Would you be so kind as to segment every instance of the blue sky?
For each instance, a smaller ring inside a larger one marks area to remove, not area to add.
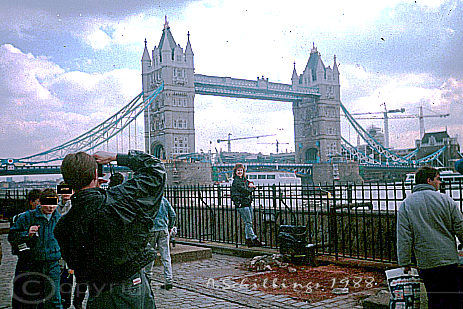
[[[453,0],[399,1],[286,1],[283,6],[281,1],[219,1],[143,1],[139,0],[67,1],[8,0],[0,4],[0,104],[0,158],[27,156],[46,150],[70,139],[100,123],[124,106],[141,91],[141,59],[145,37],[150,51],[159,43],[166,14],[176,42],[185,48],[188,30],[195,58],[195,73],[249,79],[265,76],[270,81],[290,84],[294,61],[298,74],[302,72],[307,62],[312,44],[316,45],[326,66],[331,65],[336,54],[341,76],[341,100],[351,112],[383,112],[382,102],[387,102],[387,109],[406,108],[406,114],[418,114],[418,106],[425,106],[425,114],[452,113],[448,118],[426,118],[426,132],[448,129],[451,137],[463,137],[463,92],[463,34],[463,7],[461,1]],[[227,147],[225,143],[217,144],[216,139],[226,139],[229,132],[235,137],[275,134],[262,140],[245,140],[232,143],[232,150],[269,153],[276,150],[274,145],[257,143],[280,141],[280,150],[294,150],[294,142],[291,103],[283,103],[220,98],[197,95],[195,101],[196,151]],[[419,134],[418,119],[389,120],[390,145],[397,148],[412,147]],[[355,132],[343,123],[342,135],[355,141]],[[384,126],[381,120],[362,120],[362,125]],[[137,129],[141,130],[143,124],[140,118]]]

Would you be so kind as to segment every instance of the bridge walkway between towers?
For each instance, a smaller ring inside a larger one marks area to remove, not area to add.
[[[270,82],[264,78],[257,78],[257,81],[226,77],[206,76],[208,75],[195,74],[195,90],[196,94],[244,98],[288,102],[299,101],[305,98],[313,98],[320,97],[320,93],[318,87],[293,89],[292,85]]]

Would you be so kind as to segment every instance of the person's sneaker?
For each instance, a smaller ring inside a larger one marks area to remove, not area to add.
[[[173,288],[173,284],[163,284],[162,286],[161,284],[161,289],[169,290]]]

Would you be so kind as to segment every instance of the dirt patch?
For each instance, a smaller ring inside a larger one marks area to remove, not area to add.
[[[315,267],[294,265],[295,264],[285,263],[281,265],[274,265],[267,267],[267,271],[255,272],[234,279],[235,282],[254,290],[258,290],[268,294],[283,295],[302,301],[311,303],[340,296],[366,291],[379,288],[387,288],[384,273],[357,268],[345,267],[334,265],[328,265]],[[249,265],[244,264],[240,267],[249,270]]]

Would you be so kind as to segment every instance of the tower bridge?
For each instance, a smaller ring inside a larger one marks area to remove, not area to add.
[[[420,159],[416,158],[416,152],[410,156],[401,157],[382,145],[358,124],[340,101],[340,84],[338,66],[335,55],[331,66],[325,66],[315,45],[311,49],[309,58],[302,73],[297,72],[295,62],[290,84],[271,82],[268,78],[260,77],[254,80],[195,74],[194,55],[188,32],[185,50],[174,39],[166,19],[159,44],[149,52],[146,39],[141,62],[143,91],[114,115],[85,133],[63,144],[41,153],[18,159],[0,159],[0,175],[10,175],[23,173],[32,174],[44,172],[48,167],[38,167],[37,164],[48,164],[62,160],[67,153],[79,151],[94,151],[108,145],[108,141],[122,134],[123,130],[128,128],[130,145],[130,124],[143,112],[145,150],[165,160],[170,160],[180,156],[196,152],[195,143],[194,103],[196,94],[291,103],[294,120],[295,164],[292,168],[298,169],[301,173],[310,174],[314,163],[330,162],[332,157],[343,155],[366,165],[371,164],[379,166],[413,166],[433,162],[441,162],[439,158],[445,150],[445,146],[431,154]],[[371,153],[363,153],[341,138],[340,118],[341,110],[362,139],[368,144]],[[34,168],[20,168],[26,164],[37,166]],[[49,172],[56,172],[56,166],[49,166]],[[224,169],[229,166],[220,166]]]
[[[294,121],[296,163],[311,163],[328,161],[330,156],[341,152],[340,107],[340,89],[338,65],[334,56],[333,66],[325,66],[316,47],[312,48],[305,68],[301,75],[297,73],[295,63],[290,84],[274,83],[263,77],[252,80],[195,74],[193,50],[188,33],[185,51],[175,40],[170,30],[170,26],[166,20],[158,46],[156,46],[149,53],[146,40],[141,62],[142,68],[142,81],[144,96],[149,96],[162,82],[164,86],[162,93],[145,112],[145,149],[163,159],[170,159],[182,154],[195,152],[194,100],[196,94],[286,102],[292,102]]]

